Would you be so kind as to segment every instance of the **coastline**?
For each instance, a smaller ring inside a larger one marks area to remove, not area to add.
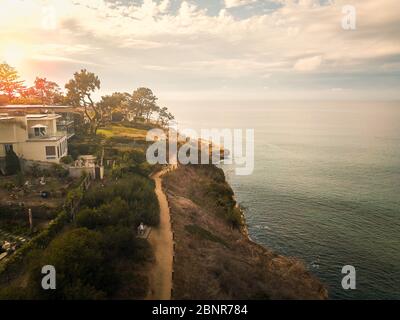
[[[248,226],[246,220],[245,210],[240,204],[237,200],[236,194],[231,185],[227,179],[225,170],[224,169],[225,179],[226,183],[229,185],[233,192],[233,199],[234,199],[236,203],[235,207],[240,211],[242,224],[239,230],[242,234],[245,237],[251,242],[255,245],[267,250],[274,250],[274,248],[270,248],[256,241],[251,238]],[[292,257],[298,260],[302,260],[298,257]]]
[[[163,188],[169,202],[174,238],[174,272],[173,281],[174,299],[192,300],[197,299],[242,299],[244,293],[248,299],[328,299],[328,292],[324,284],[303,265],[302,261],[294,257],[288,257],[278,254],[272,249],[253,241],[250,237],[243,208],[237,203],[236,198],[223,170],[215,165],[197,165],[189,166],[185,165],[166,175],[163,180]],[[218,213],[222,206],[230,206],[239,210],[241,223],[240,227],[232,225],[232,221]]]

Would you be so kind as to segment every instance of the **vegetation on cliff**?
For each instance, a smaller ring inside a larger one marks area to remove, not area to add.
[[[174,282],[174,299],[327,299],[327,290],[314,276],[310,274],[299,260],[282,256],[249,240],[240,227],[243,223],[240,212],[236,205],[231,188],[226,182],[223,171],[212,165],[206,166],[180,166],[177,170],[170,173],[164,178],[164,186],[171,208],[172,225],[175,243]]]

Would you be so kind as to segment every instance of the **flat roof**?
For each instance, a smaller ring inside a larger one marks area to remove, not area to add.
[[[60,118],[62,116],[55,114],[29,114],[31,115],[26,115],[27,120],[52,120]]]
[[[68,106],[62,105],[64,106],[54,105],[6,105],[4,106],[0,106],[0,111],[3,107],[3,109],[29,109],[44,108],[57,109],[61,109],[72,108],[72,106]]]
[[[0,120],[10,120],[15,118],[13,117],[11,117],[7,116],[5,117],[0,117]]]

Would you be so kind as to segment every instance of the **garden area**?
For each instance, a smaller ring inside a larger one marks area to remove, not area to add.
[[[0,177],[0,245],[5,241],[19,244],[28,240],[35,234],[46,228],[50,221],[54,219],[56,215],[61,209],[68,191],[77,181],[68,177],[68,171],[61,166],[57,165],[50,166],[47,168],[40,168],[39,166],[33,165],[32,167],[13,175]],[[31,214],[31,219],[29,216],[29,209]]]
[[[136,233],[137,227],[141,222],[155,226],[159,224],[159,211],[158,202],[154,192],[154,184],[150,179],[134,173],[127,173],[120,179],[109,178],[101,182],[95,182],[85,194],[73,221],[65,225],[55,237],[45,246],[35,246],[24,262],[24,270],[0,291],[0,299],[128,299],[142,299],[146,296],[148,288],[148,271],[154,258],[151,248],[147,240],[138,238]],[[57,272],[57,291],[43,291],[40,286],[41,280],[41,267],[47,264],[55,265]],[[21,278],[28,279],[21,291]]]
[[[154,259],[152,250],[147,240],[137,237],[137,227],[142,223],[149,226],[157,226],[159,222],[159,206],[154,190],[154,182],[148,177],[155,168],[147,163],[143,146],[132,146],[131,142],[145,138],[143,134],[135,138],[124,135],[125,130],[121,128],[111,136],[99,135],[95,137],[74,137],[69,144],[70,158],[75,159],[83,154],[92,154],[104,158],[105,173],[104,180],[92,182],[90,188],[85,192],[73,219],[64,219],[65,214],[59,214],[65,200],[74,195],[70,192],[78,182],[71,180],[55,167],[48,171],[38,173],[34,170],[21,176],[17,175],[6,177],[1,181],[4,186],[1,191],[17,210],[5,216],[21,219],[24,230],[29,230],[29,221],[25,208],[36,203],[38,209],[43,204],[51,205],[53,209],[40,213],[44,217],[53,218],[52,214],[57,213],[57,220],[62,219],[56,232],[51,232],[51,236],[37,242],[35,237],[31,242],[33,244],[19,265],[24,267],[16,268],[10,281],[0,275],[0,282],[7,284],[0,291],[0,299],[143,299],[147,294],[149,282],[148,271]],[[48,264],[55,265],[57,272],[57,292],[46,292],[41,289],[41,266]],[[42,198],[40,191],[44,189],[40,182],[44,174],[49,195],[47,199]],[[25,203],[21,210],[18,206],[20,201]],[[130,127],[126,130],[133,132]]]

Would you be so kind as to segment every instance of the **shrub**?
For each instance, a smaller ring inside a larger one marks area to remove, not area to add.
[[[150,259],[149,251],[150,252],[148,243],[145,240],[136,238],[134,233],[132,229],[126,226],[111,226],[104,229],[103,236],[103,248],[107,253],[108,259],[113,260],[122,259],[120,258],[131,259],[140,262],[144,262]]]
[[[98,219],[96,209],[85,208],[81,210],[80,210],[76,216],[75,223],[76,221],[77,226],[89,228],[87,229],[95,229],[98,224]]]
[[[52,176],[54,176],[60,178],[65,178],[69,175],[69,171],[62,166],[63,165],[57,164],[52,164],[51,170],[52,172]]]
[[[158,225],[159,221],[159,205],[154,190],[154,184],[150,179],[133,174],[128,174],[111,186],[91,188],[85,195],[83,203],[90,208],[95,208],[99,209],[102,205],[111,203],[114,199],[119,198],[125,201],[128,205],[128,211],[126,214],[133,217],[133,223],[138,224],[142,222],[149,225]]]
[[[23,174],[21,173],[23,172],[18,172],[16,179],[16,183],[18,187],[22,187],[24,185],[25,179]]]
[[[70,207],[74,205],[83,198],[83,191],[78,187],[68,192],[67,195],[66,199],[65,204],[66,207]]]
[[[227,221],[231,224],[233,228],[240,228],[243,224],[242,214],[239,208],[235,207],[233,208],[228,210],[226,217]]]
[[[11,191],[16,187],[14,183],[10,182],[6,182],[3,184],[3,188],[7,190],[7,191]]]
[[[95,154],[99,154],[101,151],[101,147],[99,143],[95,141],[93,142],[85,142],[75,141],[68,144],[68,146],[69,152],[73,159],[77,159],[79,155]]]
[[[12,286],[8,287],[0,288],[0,300],[23,300],[28,299],[27,292],[22,288],[15,286]]]
[[[112,269],[106,261],[101,247],[102,239],[101,234],[84,228],[67,231],[55,239],[51,243],[45,251],[43,256],[34,263],[31,270],[30,283],[30,287],[35,288],[34,292],[35,298],[66,299],[96,299],[105,298],[113,288],[114,278],[112,274]],[[40,271],[43,265],[48,264],[55,266],[57,273],[57,290],[50,293],[43,290],[40,285],[42,276]]]
[[[134,224],[134,218],[129,209],[127,202],[120,198],[116,198],[109,203],[101,205],[99,208],[95,209],[86,208],[82,210],[77,214],[76,221],[77,225],[81,227],[85,227],[91,229],[103,228],[109,226],[123,225],[128,226]]]
[[[61,163],[65,164],[69,164],[73,163],[74,160],[72,156],[70,155],[66,156],[65,156],[60,159]]]
[[[43,176],[43,171],[40,167],[39,164],[35,163],[33,163],[30,167],[29,169],[33,177],[37,178]]]
[[[117,178],[122,178],[123,174],[123,169],[119,166],[114,166],[116,167],[112,168],[111,174],[112,178],[116,179]]]

